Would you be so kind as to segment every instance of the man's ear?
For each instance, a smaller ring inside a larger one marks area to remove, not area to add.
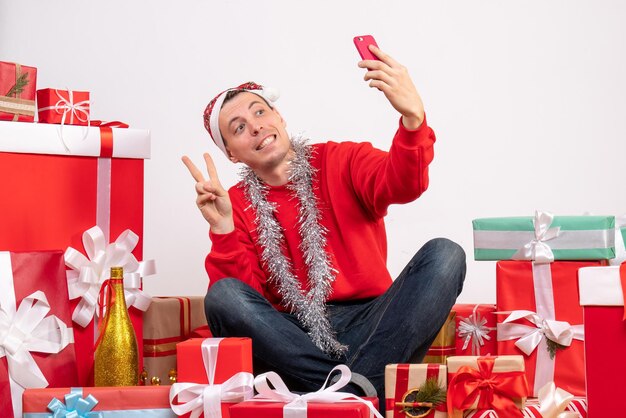
[[[275,106],[271,109],[278,115],[283,126],[284,127],[286,127],[286,122],[285,120]]]
[[[231,162],[236,163],[241,162],[236,157],[231,154],[230,149],[229,151],[227,147],[226,150],[228,154],[228,158]]]

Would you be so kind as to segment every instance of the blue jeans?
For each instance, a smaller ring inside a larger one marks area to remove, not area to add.
[[[294,315],[277,311],[263,296],[240,280],[228,278],[217,281],[209,290],[205,298],[205,310],[209,326],[215,337],[252,337],[253,357],[255,374],[271,370],[277,372],[292,391],[308,392],[318,390],[333,367],[345,363],[351,370],[367,377],[378,391],[380,409],[384,411],[384,373],[386,364],[420,362],[443,324],[462,289],[466,268],[464,251],[459,245],[447,239],[437,238],[426,243],[415,255],[385,293],[374,299],[327,304],[327,311],[338,340],[350,347],[343,358],[332,358],[314,345]],[[354,388],[346,388],[350,392],[357,393]]]

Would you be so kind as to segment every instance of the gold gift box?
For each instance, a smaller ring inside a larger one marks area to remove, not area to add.
[[[455,331],[455,324],[456,312],[451,310],[444,324],[435,338],[424,358],[422,361],[423,363],[438,364],[446,364],[447,358],[456,354]]]
[[[175,382],[176,376],[176,344],[188,339],[192,331],[207,324],[204,309],[204,296],[191,296],[189,297],[154,297],[149,309],[144,313],[143,336],[144,371],[142,378],[146,380],[145,384],[171,384]]]

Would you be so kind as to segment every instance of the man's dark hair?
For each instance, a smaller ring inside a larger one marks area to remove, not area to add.
[[[227,102],[231,100],[238,95],[244,92],[248,92],[245,90],[229,90],[225,95],[224,101],[222,103],[222,108]],[[258,95],[259,97],[263,99],[266,104],[271,108],[273,108],[273,107],[265,98],[260,95]]]

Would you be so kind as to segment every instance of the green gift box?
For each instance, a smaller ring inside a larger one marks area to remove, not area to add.
[[[538,211],[535,216],[519,217],[481,218],[473,221],[474,241],[474,260],[530,260],[538,262],[551,262],[555,260],[600,260],[615,258],[615,216],[554,216],[547,212]]]
[[[609,261],[609,265],[619,265],[624,262],[626,262],[626,214],[615,217],[615,258]]]

